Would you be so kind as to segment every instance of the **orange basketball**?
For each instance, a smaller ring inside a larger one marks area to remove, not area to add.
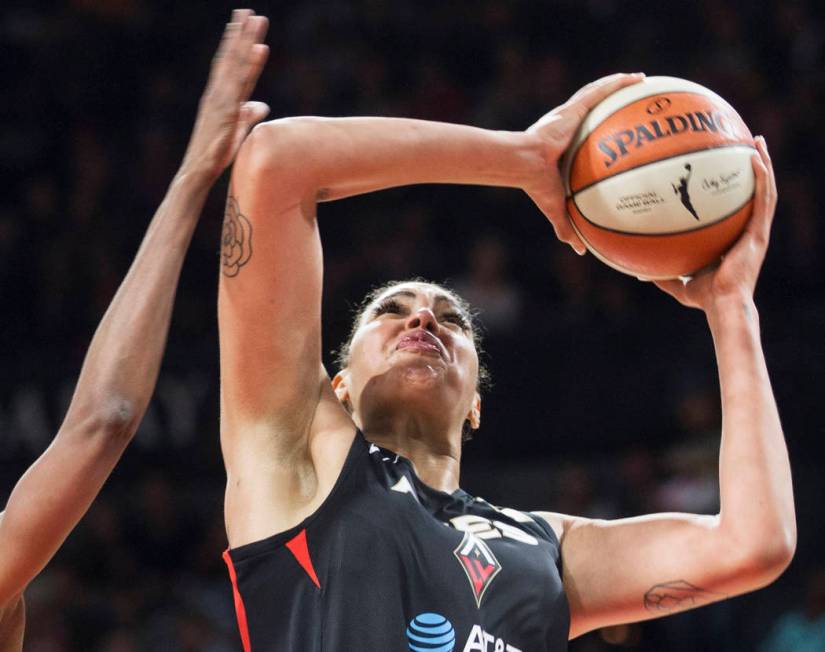
[[[650,77],[639,83],[616,92],[590,110],[562,161],[569,215],[574,227],[590,251],[602,261],[621,272],[647,279],[665,279],[688,275],[716,262],[737,239],[751,214],[754,183],[751,155],[756,151],[750,131],[733,108],[717,94],[693,82],[671,77]]]

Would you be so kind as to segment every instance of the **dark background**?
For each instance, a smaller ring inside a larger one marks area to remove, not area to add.
[[[757,294],[765,349],[790,449],[797,496],[799,543],[794,563],[775,585],[754,594],[662,621],[595,632],[571,644],[571,650],[753,650],[782,614],[802,602],[808,577],[824,562],[820,462],[825,311],[821,206],[825,51],[824,6],[812,1],[651,2],[604,0],[430,2],[421,0],[253,3],[256,10],[270,17],[271,58],[254,96],[271,104],[273,117],[288,115],[391,115],[462,122],[495,129],[523,129],[595,77],[619,71],[675,75],[704,84],[731,101],[755,133],[767,136],[781,193],[772,242]],[[330,352],[346,337],[352,309],[375,283],[419,275],[454,284],[480,311],[494,387],[483,400],[482,428],[465,451],[463,486],[497,504],[608,518],[668,509],[715,513],[717,505],[718,387],[710,338],[701,313],[683,308],[652,286],[609,270],[590,256],[580,259],[555,240],[551,228],[525,195],[515,190],[427,186],[394,190],[320,206],[319,215],[325,246],[324,348]],[[49,442],[59,425],[89,340],[182,156],[208,66],[231,6],[219,2],[82,1],[6,4],[0,18],[0,171],[4,188],[0,201],[0,486],[6,491]],[[222,652],[239,648],[228,581],[220,555],[226,544],[221,515],[224,476],[218,449],[216,289],[224,178],[210,198],[184,269],[162,378],[147,418],[106,488],[56,559],[29,590],[28,650],[153,650]]]

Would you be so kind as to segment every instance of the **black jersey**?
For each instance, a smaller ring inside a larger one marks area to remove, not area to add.
[[[450,494],[434,490],[417,479],[410,461],[367,442],[359,431],[332,492],[318,510],[293,529],[228,551],[224,555],[235,591],[235,604],[245,652],[556,652],[567,650],[569,612],[560,577],[559,542],[550,526],[539,517],[511,509],[498,508],[461,490]]]

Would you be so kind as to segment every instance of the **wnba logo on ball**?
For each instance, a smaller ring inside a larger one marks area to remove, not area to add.
[[[651,115],[655,115],[669,108],[672,104],[671,100],[667,97],[659,97],[646,106],[646,112]]]
[[[455,644],[455,632],[453,626],[445,617],[435,613],[423,613],[416,616],[410,623],[406,631],[409,647],[412,652],[453,652]]]

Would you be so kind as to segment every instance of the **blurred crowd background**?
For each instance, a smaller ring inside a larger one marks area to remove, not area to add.
[[[390,115],[460,122],[496,129],[523,129],[595,77],[619,71],[675,75],[702,83],[726,97],[770,147],[781,192],[773,239],[758,291],[764,344],[794,468],[799,526],[799,551],[784,577],[764,591],[661,621],[594,632],[570,644],[574,652],[613,650],[825,650],[825,535],[820,445],[823,428],[825,296],[822,115],[825,110],[825,5],[812,1],[477,0],[462,2],[419,0],[306,1],[251,4],[272,19],[268,41],[273,53],[254,96],[270,103],[273,115]],[[701,313],[683,308],[652,286],[609,270],[590,256],[579,258],[554,240],[552,229],[525,195],[517,190],[429,186],[394,190],[320,206],[319,216],[325,247],[324,349],[330,353],[346,337],[353,308],[375,283],[417,276],[450,283],[480,310],[493,386],[483,401],[482,428],[465,449],[463,487],[495,503],[610,518],[667,509],[713,513],[718,509],[717,462],[720,417],[716,373],[710,338]],[[223,3],[102,0],[12,2],[0,11],[0,171],[5,189],[0,197],[0,487],[4,494],[55,435],[89,340],[182,156],[211,57],[231,5]],[[101,495],[56,559],[29,590],[28,651],[221,652],[240,649],[228,580],[220,555],[226,545],[221,513],[224,476],[218,449],[218,363],[215,305],[220,225],[226,178],[211,195],[185,267],[161,381],[141,430]]]

